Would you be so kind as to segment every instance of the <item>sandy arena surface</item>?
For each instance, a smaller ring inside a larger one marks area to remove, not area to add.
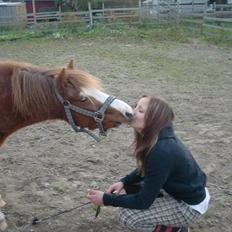
[[[232,160],[232,92],[232,50],[201,43],[196,41],[186,44],[167,42],[160,43],[124,41],[113,39],[84,41],[76,39],[60,40],[39,39],[30,41],[0,42],[0,59],[11,59],[29,62],[37,65],[51,67],[60,66],[68,62],[70,58],[75,58],[77,67],[88,71],[101,79],[107,93],[113,94],[133,106],[142,94],[157,94],[167,99],[173,107],[176,114],[176,120],[175,124],[176,132],[190,149],[201,167],[208,174],[208,187],[212,197],[210,209],[199,222],[191,227],[193,232],[230,232],[232,220]],[[133,138],[133,130],[125,125],[109,131],[108,137],[98,144],[85,135],[75,133],[68,124],[61,121],[53,121],[30,126],[19,131],[11,136],[0,150],[0,193],[7,203],[3,211],[7,216],[9,226],[7,232],[25,231],[46,232],[50,231],[61,232],[106,232],[110,231],[117,232],[122,231],[117,221],[117,209],[110,207],[103,207],[98,219],[94,219],[94,211],[92,205],[87,206],[47,221],[37,226],[28,226],[34,215],[43,218],[59,211],[83,204],[88,201],[84,197],[87,189],[94,188],[104,190],[135,167],[135,162],[131,154],[130,144]]]

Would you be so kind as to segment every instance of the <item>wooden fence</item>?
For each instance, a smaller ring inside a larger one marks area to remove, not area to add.
[[[219,29],[225,31],[231,31],[232,33],[232,18],[224,18],[208,17],[204,17],[204,21],[202,25],[203,27],[210,28]]]
[[[124,21],[128,22],[137,23],[139,22],[139,7],[129,8],[113,8],[111,9],[107,8],[97,9],[93,9],[91,8],[91,4],[89,2],[89,10],[87,11],[65,12],[58,11],[50,12],[42,12],[27,14],[28,21],[27,24],[33,24],[43,22],[50,22],[54,21],[61,22],[80,22],[88,24],[91,26],[97,23],[101,22],[105,23],[109,23],[117,21]]]
[[[178,24],[182,22],[198,23],[203,27],[207,27],[222,28],[230,31],[232,27],[232,4],[220,5],[214,5],[213,8],[209,8],[206,3],[198,3],[193,1],[187,4],[172,3],[167,1],[160,3],[158,0],[157,4],[142,4],[141,0],[138,1],[138,6],[133,8],[114,8],[110,9],[105,7],[102,3],[102,9],[92,9],[90,2],[88,5],[88,11],[66,12],[57,11],[49,12],[35,12],[27,15],[27,24],[38,24],[44,22],[76,22],[84,23],[91,26],[97,23],[117,23],[126,21],[128,23],[142,23],[143,20],[147,19],[152,22],[155,21],[159,23],[165,23],[165,22]],[[10,22],[9,19],[4,22]]]
[[[187,15],[182,16],[181,21],[189,23],[198,24],[202,29],[207,28],[219,29],[225,31],[232,31],[232,4],[217,4],[219,5],[214,4],[212,8],[205,8],[205,10],[201,13],[197,13],[193,12]]]

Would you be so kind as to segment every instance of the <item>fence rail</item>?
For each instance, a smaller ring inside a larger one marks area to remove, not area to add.
[[[98,22],[109,23],[117,21],[125,21],[131,23],[141,23],[144,19],[155,20],[158,22],[180,23],[181,21],[186,22],[200,24],[205,27],[222,27],[226,30],[231,30],[232,18],[232,4],[221,5],[223,4],[213,5],[213,8],[209,8],[206,3],[200,3],[194,2],[181,4],[179,3],[168,3],[170,2],[153,4],[142,4],[140,0],[138,7],[124,8],[104,8],[104,4],[102,9],[92,9],[90,2],[88,5],[88,11],[66,12],[57,11],[49,12],[37,12],[26,14],[26,20],[21,22],[28,24],[35,24],[43,22],[51,22],[55,21],[59,23],[62,22],[77,22],[89,24],[91,26]],[[18,24],[16,20],[9,24],[11,16],[0,16],[0,25]]]
[[[82,22],[89,23],[92,25],[97,22],[101,20],[106,21],[106,22],[110,19],[114,20],[121,19],[127,19],[127,21],[136,18],[138,21],[139,15],[138,16],[139,11],[138,8],[115,8],[117,9],[92,10],[91,13],[89,11],[77,12],[64,12],[56,11],[52,12],[34,13],[27,14],[27,23],[30,24],[42,22],[58,21],[62,22],[73,21],[73,22],[77,21]]]
[[[231,19],[223,18],[208,17],[204,17],[205,22],[206,21],[217,22],[225,22],[232,23],[232,17]]]
[[[70,21],[76,22],[76,21],[88,23],[89,21],[89,13],[88,11],[84,12],[65,12],[55,11],[53,12],[44,12],[33,14],[34,13],[28,14],[27,15],[27,23],[30,24],[38,23],[43,22],[50,22],[54,21],[61,22],[72,22]]]

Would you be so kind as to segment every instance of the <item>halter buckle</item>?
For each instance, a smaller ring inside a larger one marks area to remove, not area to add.
[[[98,111],[96,112],[95,112],[93,117],[96,122],[102,122],[104,119],[104,114],[102,112]]]
[[[68,100],[64,100],[63,103],[64,107],[67,107],[71,105],[71,104]]]

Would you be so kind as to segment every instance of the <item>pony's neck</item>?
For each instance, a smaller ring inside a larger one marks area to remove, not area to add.
[[[18,66],[19,72],[13,72],[14,65],[5,66],[0,64],[0,89],[4,90],[1,95],[0,102],[1,109],[0,116],[0,146],[9,135],[22,128],[33,124],[49,120],[59,119],[66,120],[64,110],[62,105],[56,97],[53,87],[52,79],[44,74],[44,71],[38,70],[38,75],[35,74],[36,70],[32,68],[24,69],[20,70]],[[27,91],[27,92],[22,89],[23,85]],[[11,73],[14,73],[15,76],[11,77]]]
[[[23,123],[26,127],[27,126],[37,123],[50,120],[57,120],[57,119],[61,120],[65,120],[65,113],[62,105],[58,101],[54,103],[54,105],[49,109],[50,110],[45,112],[41,111],[38,111],[38,113],[35,117],[34,115],[30,117],[24,118]]]
[[[0,148],[3,143],[4,143],[5,139],[16,131],[28,126],[45,121],[51,120],[55,120],[57,119],[62,120],[66,120],[64,111],[62,108],[62,106],[59,107],[58,107],[52,112],[51,112],[49,116],[47,115],[45,115],[39,114],[38,117],[30,117],[23,119],[22,117],[18,116],[10,118],[11,122],[11,124],[6,127],[5,125],[0,123]]]
[[[19,68],[18,72],[15,72],[11,78],[11,85],[13,100],[13,105],[15,112],[17,112],[21,118],[26,119],[29,121],[37,122],[52,119],[56,119],[61,117],[59,108],[58,99],[56,98],[54,82],[53,78],[47,74],[47,71],[34,68],[29,68],[25,70]]]

